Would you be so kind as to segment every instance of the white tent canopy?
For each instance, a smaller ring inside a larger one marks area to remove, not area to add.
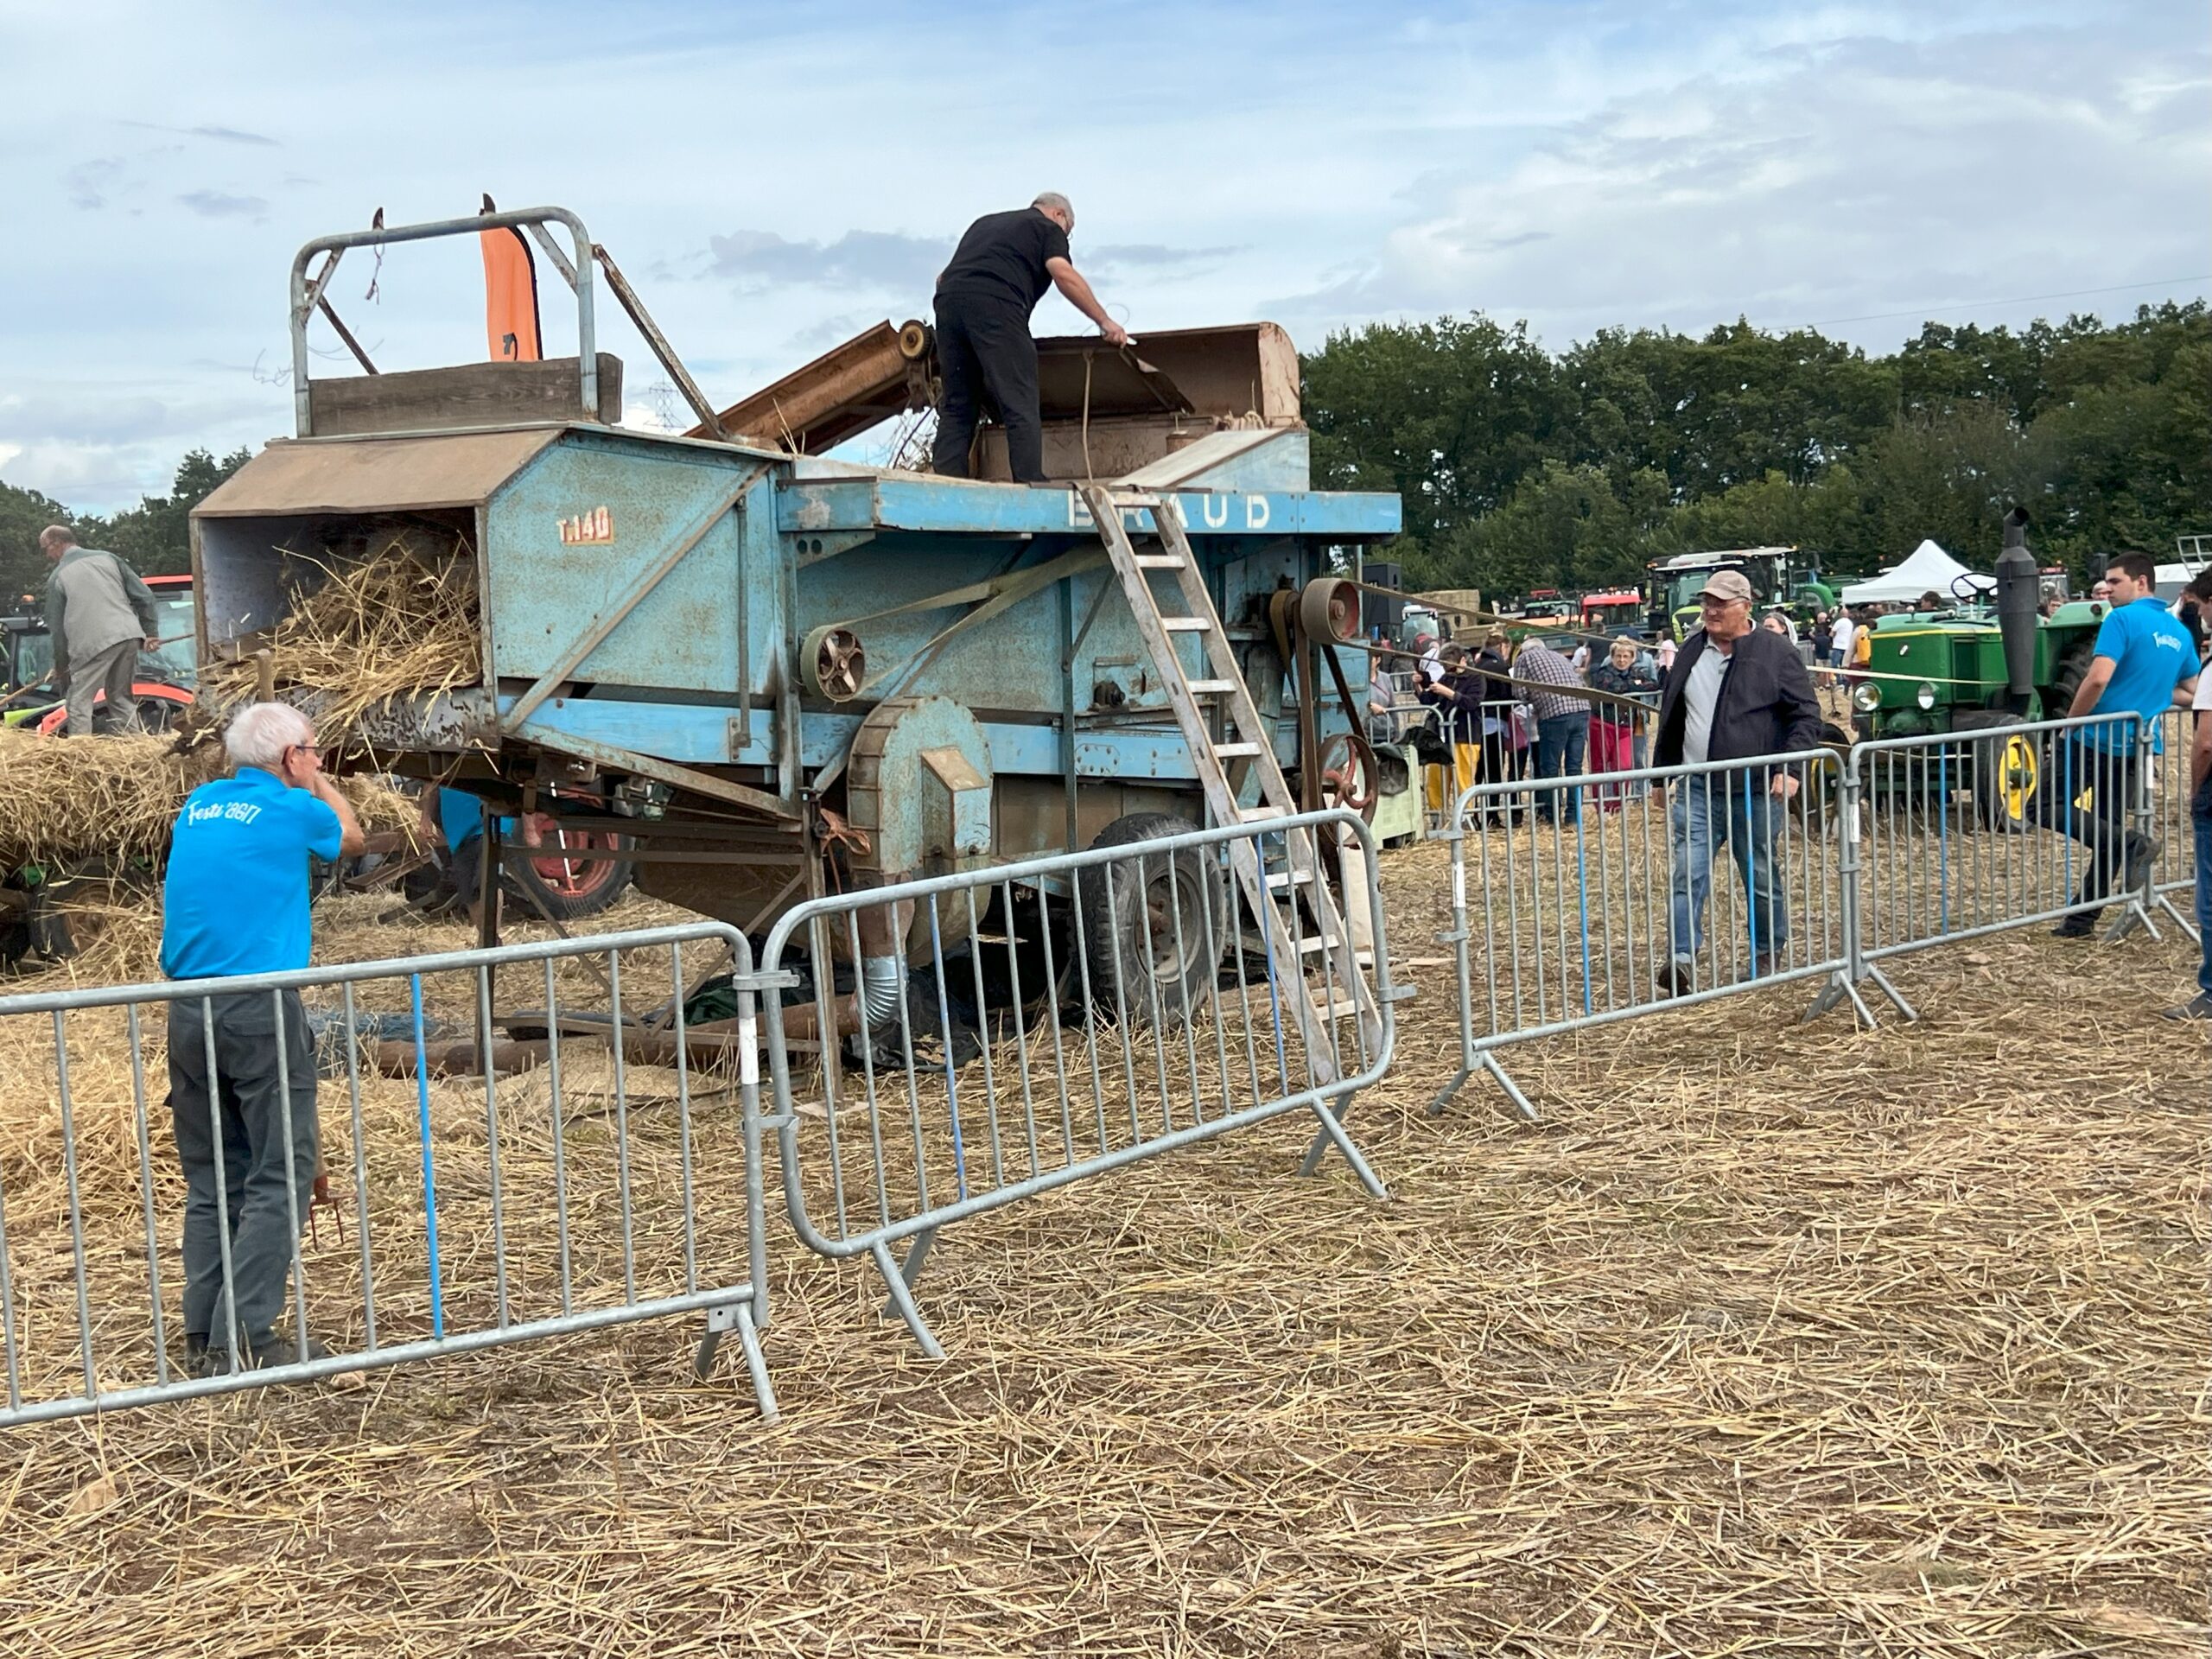
[[[1955,601],[1954,584],[1960,576],[1969,576],[1977,586],[1986,589],[1994,587],[1993,579],[1972,573],[1931,539],[1924,539],[1906,560],[1875,578],[1845,587],[1840,598],[1847,606],[1878,603],[1911,603],[1930,590],[1941,595],[1947,606]]]

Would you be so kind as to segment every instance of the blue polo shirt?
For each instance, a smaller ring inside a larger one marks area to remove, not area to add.
[[[344,831],[334,810],[308,790],[289,788],[276,775],[257,767],[241,767],[235,776],[205,785],[189,795],[174,827],[164,890],[162,970],[170,979],[244,975],[304,968],[310,957],[309,855],[333,862],[340,852]]]
[[[2191,637],[2161,601],[2149,595],[2109,611],[2098,632],[2094,655],[2112,659],[2117,664],[2093,712],[2102,715],[2131,711],[2141,716],[2152,731],[2152,753],[2163,753],[2163,712],[2171,707],[2173,690],[2197,674],[2198,663]],[[2132,750],[2135,739],[2127,727],[2085,728],[2086,740],[2101,750]]]
[[[436,810],[442,834],[448,850],[457,852],[468,841],[482,835],[482,804],[479,798],[466,791],[440,786]]]

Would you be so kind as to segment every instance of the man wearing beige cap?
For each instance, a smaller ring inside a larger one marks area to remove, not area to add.
[[[1652,760],[1656,767],[1732,762],[1818,747],[1822,737],[1819,705],[1804,663],[1787,636],[1754,626],[1752,587],[1740,571],[1721,570],[1708,579],[1700,593],[1700,628],[1688,638],[1665,678]],[[1726,844],[1738,868],[1746,893],[1752,974],[1761,977],[1783,965],[1789,926],[1784,893],[1774,866],[1774,841],[1784,804],[1797,791],[1798,781],[1788,767],[1739,767],[1687,774],[1673,785],[1670,954],[1660,982],[1673,995],[1694,991],[1714,855]]]

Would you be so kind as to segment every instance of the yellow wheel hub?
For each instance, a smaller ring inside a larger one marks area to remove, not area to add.
[[[2038,761],[2034,745],[2024,737],[2016,735],[2006,738],[2001,765],[2001,798],[2007,818],[2015,824],[2024,822],[2038,782]]]

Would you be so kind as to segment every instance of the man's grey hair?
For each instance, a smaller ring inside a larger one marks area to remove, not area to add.
[[[281,702],[258,702],[247,705],[232,716],[224,733],[225,747],[233,766],[252,766],[276,772],[285,749],[311,743],[315,734],[312,722],[296,709]]]
[[[78,544],[74,531],[67,525],[54,524],[41,531],[38,540],[41,546],[69,547]]]
[[[1066,195],[1055,192],[1042,192],[1033,200],[1032,207],[1043,212],[1065,213],[1071,226],[1075,218],[1071,204]]]

